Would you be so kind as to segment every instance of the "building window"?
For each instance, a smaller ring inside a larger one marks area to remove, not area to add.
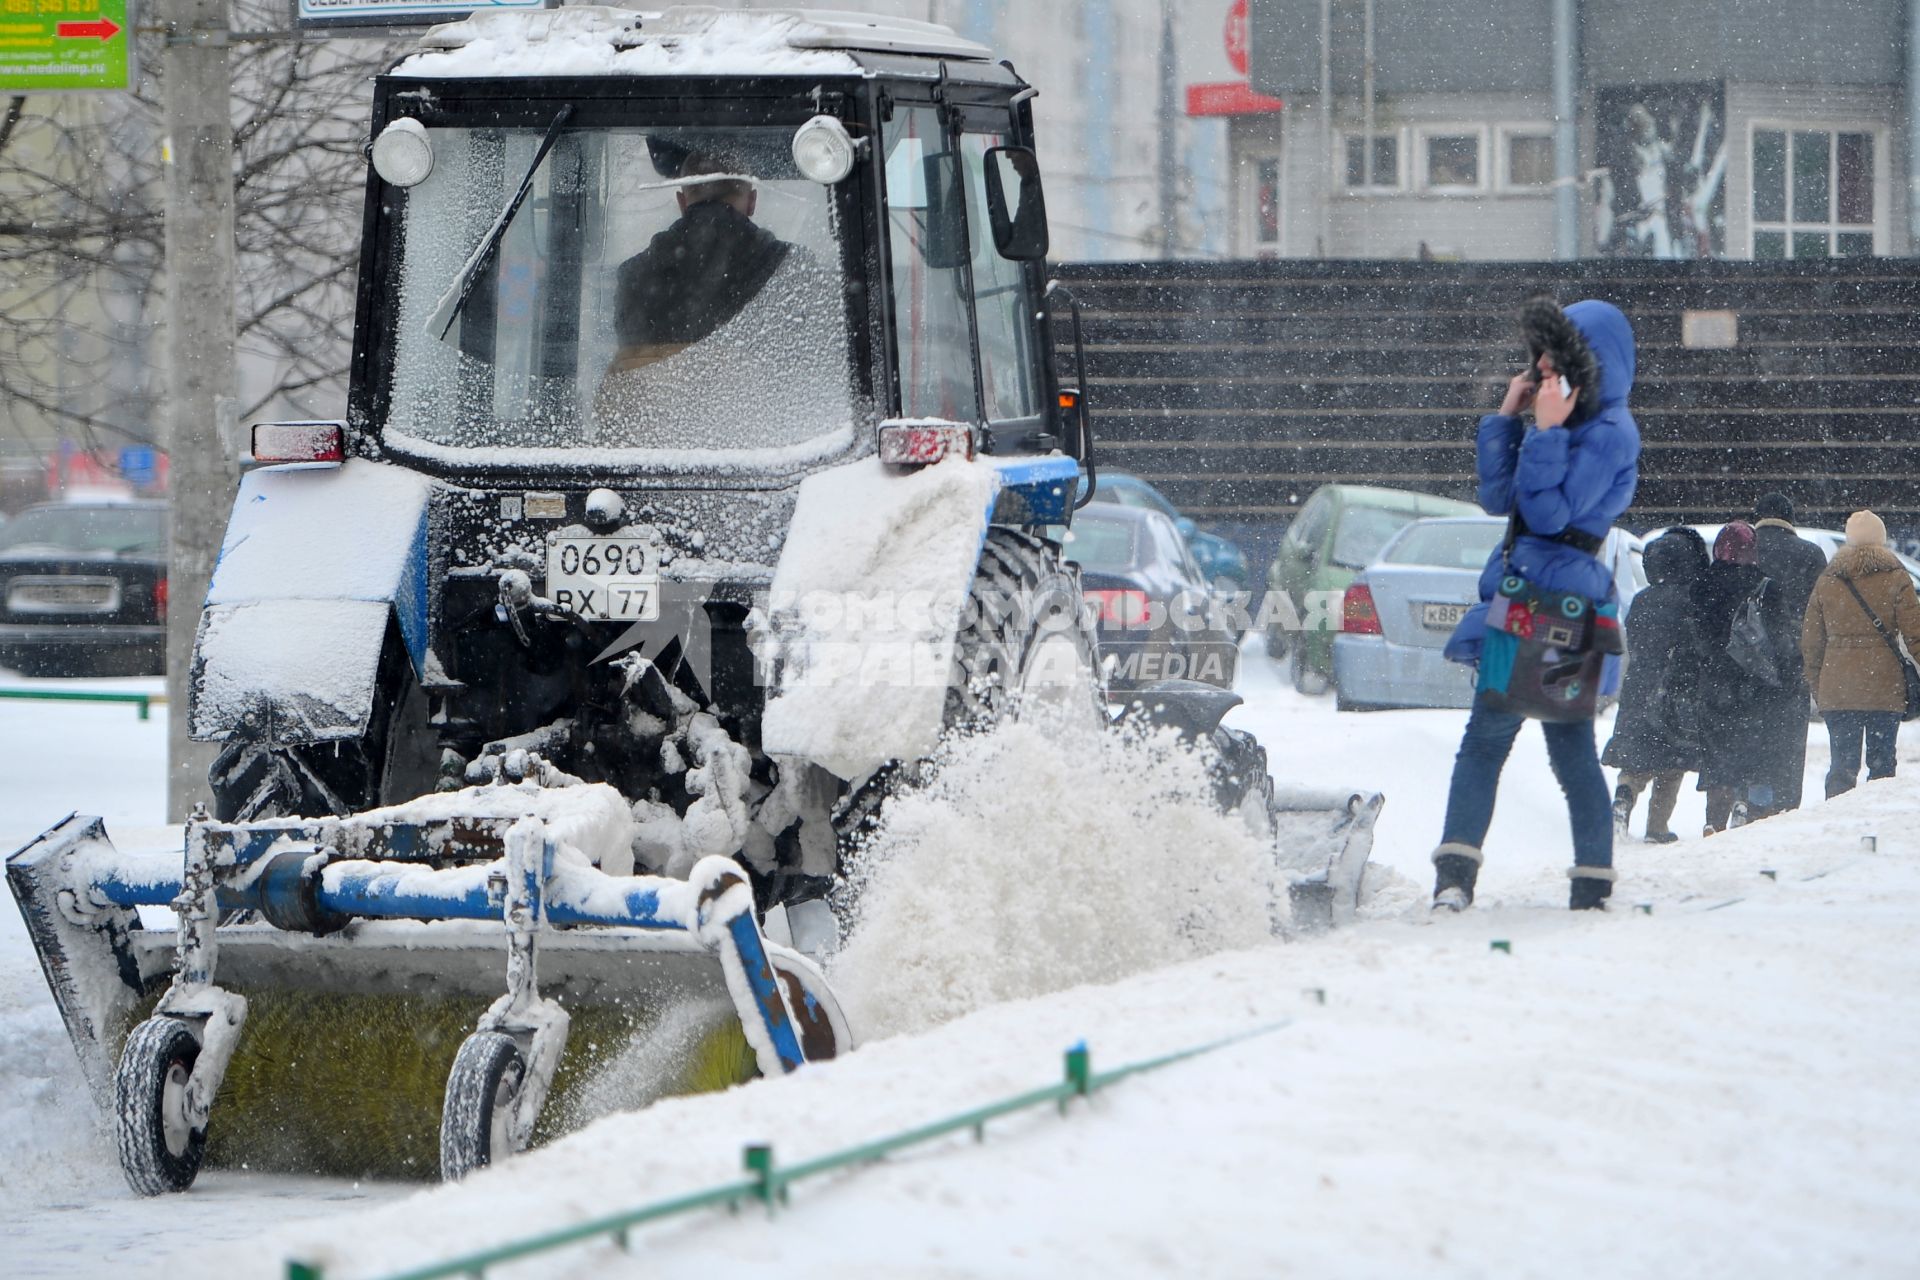
[[[1263,247],[1277,245],[1280,239],[1280,163],[1276,157],[1263,157],[1256,161],[1255,206],[1255,242]]]
[[[1421,165],[1420,186],[1435,191],[1480,191],[1486,187],[1486,166],[1483,158],[1485,137],[1484,130],[1450,129],[1421,131],[1417,148]]]
[[[1554,157],[1553,140],[1550,132],[1529,130],[1502,130],[1500,185],[1505,189],[1524,190],[1544,188],[1552,184],[1554,177]]]
[[[1356,191],[1385,191],[1401,189],[1404,184],[1401,172],[1401,139],[1397,132],[1371,134],[1372,170],[1370,184],[1366,172],[1369,134],[1347,134],[1343,140],[1343,184],[1346,189]]]
[[[1751,134],[1753,258],[1775,260],[1873,255],[1878,216],[1875,192],[1875,134],[1865,130],[1757,128]]]

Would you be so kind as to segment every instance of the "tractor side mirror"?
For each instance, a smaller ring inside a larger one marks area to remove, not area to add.
[[[1029,147],[993,147],[985,153],[984,179],[987,209],[996,248],[1002,257],[1016,261],[1043,260],[1049,248],[1047,219],[1037,157]]]

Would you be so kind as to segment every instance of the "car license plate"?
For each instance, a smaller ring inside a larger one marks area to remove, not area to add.
[[[75,612],[106,613],[115,611],[119,605],[118,583],[111,579],[99,578],[69,579],[42,578],[38,579],[15,579],[8,592],[8,608],[18,613]]]
[[[620,535],[604,537],[556,537],[548,542],[546,596],[556,604],[590,620],[657,621],[660,612],[658,543],[652,536]]]
[[[1470,605],[1459,603],[1429,603],[1422,606],[1422,621],[1426,627],[1436,629],[1452,628],[1458,624],[1469,609]]]

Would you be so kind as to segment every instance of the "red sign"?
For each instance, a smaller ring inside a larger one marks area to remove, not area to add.
[[[1249,38],[1249,0],[1234,0],[1228,11],[1224,31],[1225,50],[1230,64],[1241,75],[1247,75],[1249,68],[1248,50]]]
[[[1204,117],[1235,116],[1270,113],[1282,110],[1283,101],[1254,92],[1246,82],[1228,82],[1224,83],[1189,85],[1186,92],[1186,112],[1189,116]]]

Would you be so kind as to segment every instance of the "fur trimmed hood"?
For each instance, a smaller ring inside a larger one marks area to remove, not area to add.
[[[1635,372],[1635,349],[1631,327],[1624,314],[1612,304],[1592,299],[1576,302],[1563,309],[1548,297],[1531,298],[1522,308],[1519,327],[1531,361],[1546,353],[1570,383],[1582,390],[1572,421],[1576,424],[1607,408],[1627,403]]]
[[[1844,545],[1836,552],[1824,575],[1855,581],[1884,572],[1904,572],[1904,566],[1891,550],[1883,546],[1863,545]]]

